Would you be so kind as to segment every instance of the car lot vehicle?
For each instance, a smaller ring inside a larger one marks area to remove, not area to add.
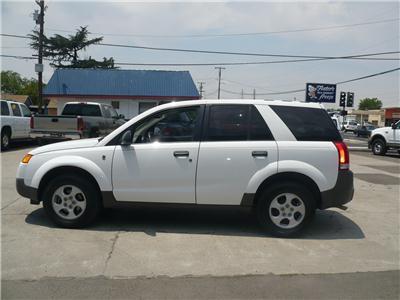
[[[368,141],[368,147],[372,149],[373,154],[378,155],[385,155],[388,149],[400,149],[400,121],[397,121],[397,123],[393,123],[391,127],[385,127],[374,129],[371,133],[370,137]]]
[[[38,204],[42,201],[48,216],[58,225],[64,227],[82,227],[91,223],[103,207],[140,202],[203,205],[233,205],[253,208],[262,227],[278,236],[290,236],[299,232],[311,219],[316,209],[340,207],[353,198],[353,175],[349,168],[349,153],[331,119],[320,104],[292,102],[255,100],[245,103],[241,100],[196,100],[171,103],[153,108],[137,116],[103,138],[63,142],[38,148],[28,153],[19,165],[16,182],[18,192],[23,196],[31,199],[31,204]]]
[[[118,115],[114,108],[110,105],[92,102],[67,102],[62,111],[61,115],[57,116],[45,115],[36,115],[32,117],[31,124],[31,137],[40,140],[48,140],[77,139],[95,137],[106,135],[116,128],[125,123],[123,115]]]
[[[366,124],[368,125],[357,126],[356,130],[354,131],[354,135],[355,134],[360,137],[361,136],[369,137],[370,136],[372,131],[377,128],[373,125],[372,125]]]
[[[9,147],[11,142],[16,140],[27,139],[30,137],[30,124],[31,112],[25,104],[17,102],[5,100],[1,100],[1,149],[6,151]]]
[[[342,128],[344,132],[346,132],[350,131],[354,132],[357,128],[358,124],[354,121],[345,121],[344,123],[343,121]]]

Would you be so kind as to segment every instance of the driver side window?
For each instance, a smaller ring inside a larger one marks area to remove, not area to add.
[[[133,143],[146,143],[159,142],[163,143],[168,142],[185,142],[194,141],[196,138],[196,131],[198,122],[200,107],[198,106],[194,106],[190,107],[187,107],[162,111],[152,115],[133,128]]]

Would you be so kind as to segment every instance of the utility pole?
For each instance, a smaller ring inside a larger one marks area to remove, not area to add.
[[[220,99],[220,92],[221,76],[221,70],[226,68],[223,67],[216,67],[214,68],[219,70],[218,88],[218,99]]]
[[[39,41],[38,50],[38,62],[36,66],[35,64],[35,70],[38,74],[38,108],[39,112],[42,112],[43,100],[43,80],[42,76],[43,70],[43,42],[44,20],[44,13],[45,9],[44,0],[35,0],[36,4],[38,4],[40,8],[40,11],[38,15],[36,15],[36,24],[39,24],[39,32],[38,43]]]
[[[200,99],[204,98],[203,97],[203,92],[204,92],[203,88],[203,84],[205,84],[205,82],[198,82],[199,86]]]
[[[256,89],[253,89],[253,99],[256,99]]]

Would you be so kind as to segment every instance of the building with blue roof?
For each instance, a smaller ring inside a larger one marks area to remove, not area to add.
[[[44,90],[44,97],[51,103],[57,103],[57,113],[60,113],[66,102],[77,101],[87,101],[111,104],[120,114],[124,114],[126,118],[130,118],[154,106],[168,102],[200,99],[199,93],[189,71],[138,70],[102,69],[56,69]]]

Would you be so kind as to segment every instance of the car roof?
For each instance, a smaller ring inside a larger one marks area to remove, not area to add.
[[[208,99],[204,100],[190,100],[180,101],[164,104],[163,108],[169,106],[173,107],[186,106],[194,105],[209,104],[244,104],[265,105],[276,105],[283,106],[304,107],[325,109],[320,103],[310,103],[295,101],[270,100],[255,99]]]
[[[0,101],[12,103],[17,104],[21,104],[26,105],[23,103],[11,100],[1,99],[0,100]]]

